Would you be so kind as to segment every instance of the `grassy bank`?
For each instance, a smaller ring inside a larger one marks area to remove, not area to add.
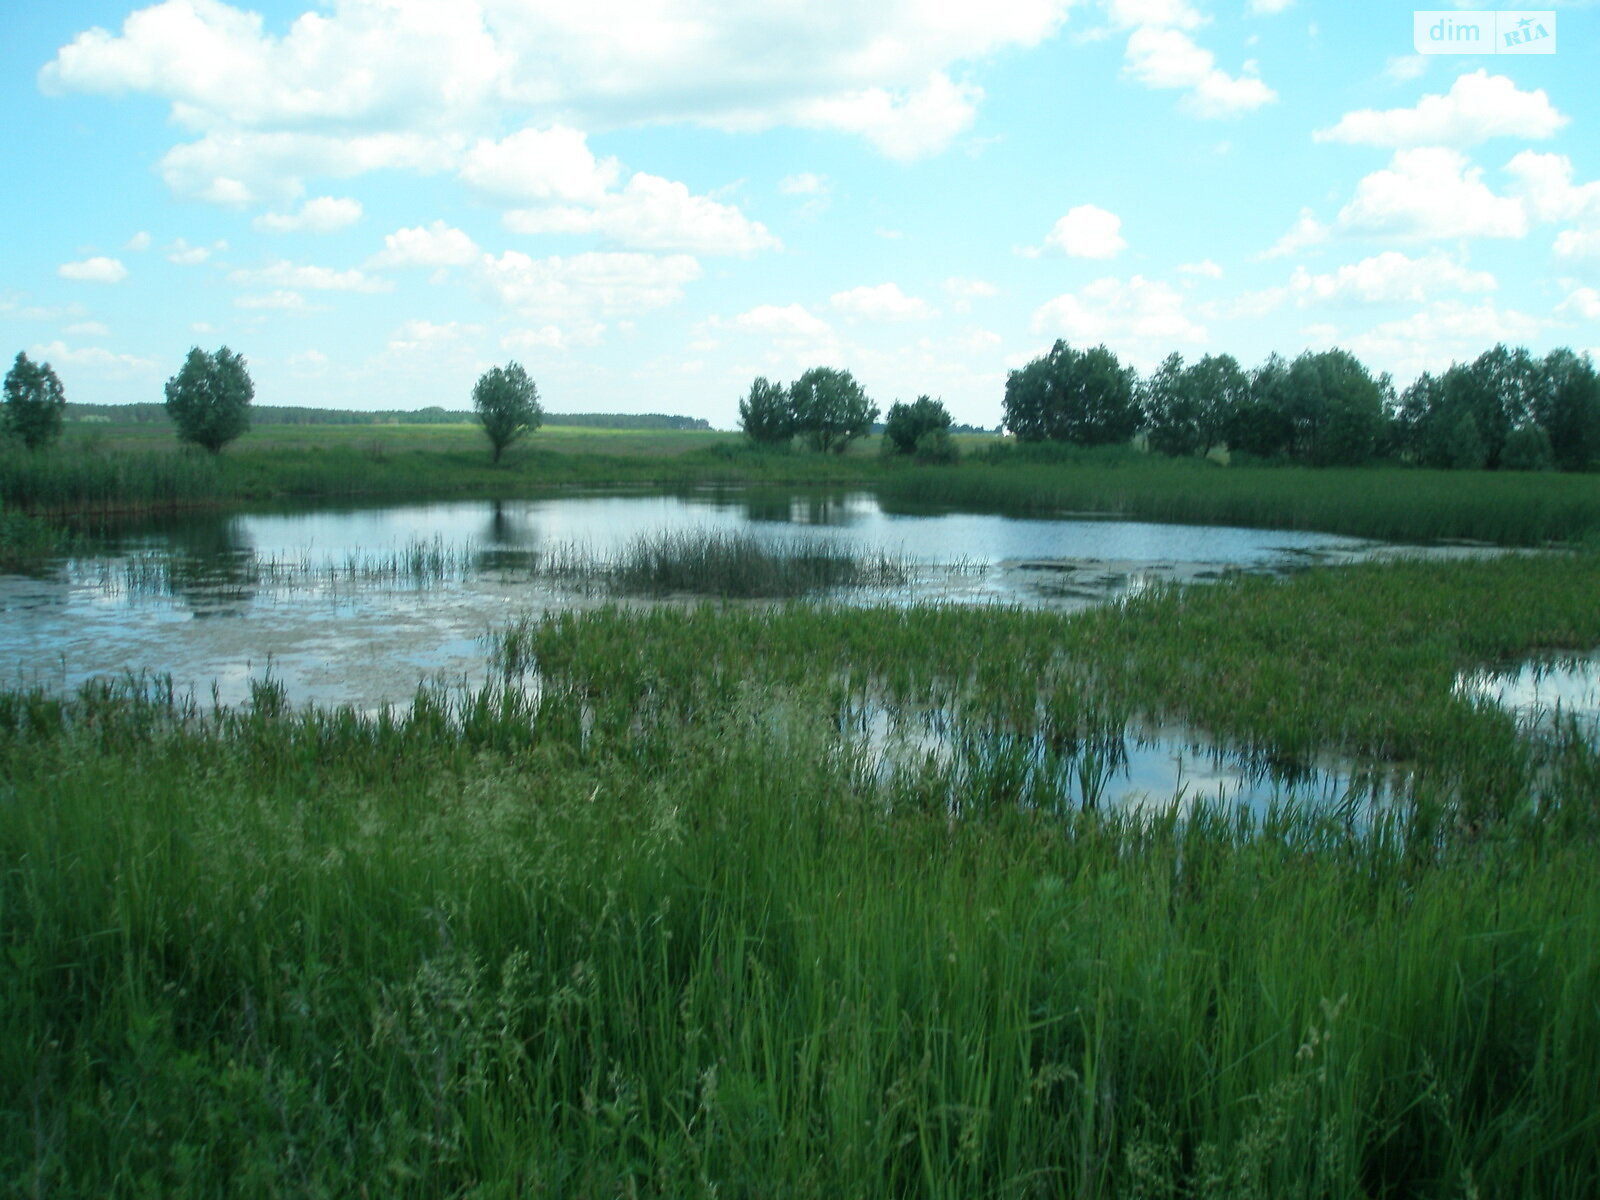
[[[1121,454],[1099,463],[1091,456],[1076,464],[969,463],[956,467],[897,471],[878,484],[883,497],[904,504],[936,504],[1024,513],[1087,512],[1166,522],[1316,530],[1400,542],[1466,539],[1518,546],[1584,540],[1600,532],[1600,477],[1546,472],[1451,472],[1399,467],[1324,469],[1277,467],[1221,467],[1213,463]]]
[[[1600,1071],[1600,883],[1594,871],[1600,756],[1579,738],[1519,739],[1508,717],[1452,695],[1456,670],[1511,655],[1600,644],[1594,559],[1555,555],[1535,561],[1372,567],[1155,594],[1074,618],[1010,612],[699,609],[557,617],[513,631],[501,649],[510,666],[538,663],[543,686],[453,702],[424,693],[406,714],[291,713],[270,684],[240,713],[196,713],[158,686],[91,689],[72,701],[0,694],[0,988],[1,1178],[21,1195],[588,1195],[1125,1197],[1581,1195],[1600,1173],[1592,1081]],[[974,729],[1039,728],[1069,738],[1143,711],[1182,717],[1222,738],[1306,755],[1338,749],[1409,767],[1413,800],[1367,828],[1301,813],[1252,818],[1201,808],[1144,822],[1078,811],[998,774],[980,799],[959,758],[879,771],[840,713],[867,698],[948,709]]]
[[[545,428],[510,449],[500,467],[491,466],[481,429],[465,425],[267,427],[247,434],[217,458],[177,448],[169,432],[142,426],[93,425],[75,428],[60,447],[38,454],[0,448],[0,503],[14,510],[92,518],[98,514],[279,499],[426,498],[524,495],[551,487],[689,487],[709,484],[867,487],[890,505],[908,509],[943,506],[1034,514],[1091,513],[1154,521],[1309,529],[1406,542],[1465,539],[1516,545],[1585,541],[1600,531],[1600,478],[1550,473],[1432,471],[1395,467],[1338,470],[1271,467],[1221,467],[1213,463],[1155,458],[1128,450],[1056,452],[1061,461],[1039,462],[1024,453],[972,458],[956,467],[930,467],[879,459],[874,439],[863,439],[845,456],[756,450],[734,433]],[[991,444],[983,439],[966,439],[969,451]]]

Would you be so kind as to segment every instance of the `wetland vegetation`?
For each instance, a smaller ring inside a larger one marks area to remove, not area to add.
[[[1585,475],[1220,467],[1104,452],[1055,462],[970,454],[954,469],[883,460],[869,447],[821,457],[751,451],[720,435],[664,429],[613,455],[519,445],[491,472],[474,427],[326,435],[319,465],[293,428],[246,433],[223,459],[96,446],[28,458],[33,502],[7,495],[6,529],[49,529],[15,510],[67,511],[92,495],[201,502],[381,480],[445,494],[619,475],[660,484],[807,474],[872,483],[888,501],[1099,513],[1571,548],[1477,560],[1375,563],[1145,590],[1079,614],[932,605],[725,604],[604,606],[518,620],[492,635],[496,677],[483,689],[420,688],[407,706],[298,708],[268,673],[236,707],[208,704],[149,674],[93,682],[67,695],[14,686],[0,698],[0,1079],[0,1180],[19,1195],[788,1196],[1359,1197],[1581,1195],[1600,1174],[1599,1070],[1600,752],[1591,723],[1520,719],[1461,681],[1484,669],[1587,655],[1600,645],[1600,499]],[[1331,807],[1237,804],[1189,790],[1137,808],[1097,804],[1088,763],[1142,722],[1172,723],[1285,779],[1335,760],[1365,784]],[[658,558],[702,561],[722,592],[756,570],[737,546],[663,539],[637,547],[645,593],[681,589]],[[422,545],[348,564],[402,580],[468,568]]]

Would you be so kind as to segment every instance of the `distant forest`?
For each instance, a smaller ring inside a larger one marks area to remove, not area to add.
[[[254,426],[290,425],[460,424],[476,422],[474,412],[430,407],[413,411],[349,411],[302,407],[250,405],[250,420]],[[711,430],[711,424],[706,419],[664,414],[585,413],[571,414],[545,413],[543,425],[616,429],[659,430]],[[164,403],[109,405],[67,403],[65,416],[69,420],[145,424],[166,424],[169,419]]]

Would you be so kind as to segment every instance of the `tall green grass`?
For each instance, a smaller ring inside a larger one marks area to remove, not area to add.
[[[801,538],[765,540],[748,533],[689,530],[640,535],[626,545],[606,572],[608,584],[619,593],[662,597],[678,593],[736,598],[790,598],[843,588],[897,588],[907,584],[911,570],[904,562],[884,553],[868,554],[848,545]]]
[[[1073,619],[1009,611],[776,609],[604,610],[522,626],[507,685],[467,696],[423,691],[405,712],[294,711],[270,680],[239,711],[200,710],[158,679],[94,685],[72,698],[0,692],[0,1080],[0,1178],[19,1195],[615,1195],[1128,1197],[1582,1195],[1600,1175],[1592,1081],[1600,1070],[1600,875],[1600,754],[1580,737],[1519,738],[1509,717],[1453,695],[1454,670],[1469,662],[1597,641],[1593,559],[1553,555],[1520,563],[1402,564],[1153,594]],[[1409,801],[1359,827],[1312,812],[1244,814],[1211,806],[1136,818],[995,802],[952,813],[929,800],[956,782],[938,761],[885,777],[838,721],[840,699],[867,693],[905,700],[953,697],[988,722],[1087,728],[1134,709],[1180,713],[1225,735],[1409,756],[1418,766]],[[515,668],[538,668],[537,686],[516,686]]]
[[[1317,530],[1399,542],[1466,539],[1521,546],[1590,540],[1600,528],[1600,482],[1592,475],[1508,472],[1450,472],[1403,468],[1325,469],[1278,467],[1222,467],[1212,463],[1162,460],[1124,454],[1107,461],[1097,459],[1062,465],[968,463],[956,468],[926,468],[887,475],[877,487],[886,501],[988,508],[1025,513],[1092,513],[1167,522]]]

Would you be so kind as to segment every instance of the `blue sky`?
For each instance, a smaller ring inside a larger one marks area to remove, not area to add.
[[[547,411],[673,411],[734,427],[738,400],[756,374],[787,381],[814,364],[849,368],[881,406],[931,393],[961,422],[998,423],[1006,374],[1062,339],[1108,346],[1146,372],[1166,354],[1232,353],[1244,363],[1339,345],[1404,383],[1497,343],[1600,351],[1600,90],[1593,81],[1600,8],[1588,2],[1554,8],[1555,54],[1415,54],[1412,8],[1315,0],[987,0],[983,3],[716,3],[711,0],[170,0],[143,6],[106,0],[14,0],[0,14],[6,188],[0,192],[0,348],[52,362],[73,401],[156,402],[190,346],[230,345],[248,358],[260,402],[356,409],[470,406],[471,384],[486,367],[516,359],[535,377]]]

